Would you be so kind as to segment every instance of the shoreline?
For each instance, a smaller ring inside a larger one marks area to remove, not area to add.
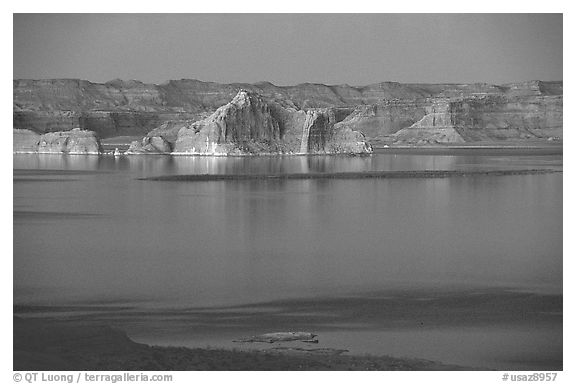
[[[182,371],[199,370],[235,371],[294,370],[310,371],[375,370],[379,371],[392,370],[475,370],[474,368],[451,365],[429,360],[366,355],[341,355],[342,351],[332,351],[320,348],[311,349],[279,348],[268,351],[244,351],[232,349],[214,348],[159,347],[135,342],[121,330],[107,326],[81,325],[52,320],[26,319],[14,316],[14,352],[13,369],[17,371],[65,370],[131,370],[148,371],[175,370]]]
[[[228,174],[174,175],[139,178],[136,180],[149,181],[173,181],[184,182],[209,181],[262,180],[268,181],[281,180],[300,180],[323,179],[404,179],[427,178],[467,177],[474,176],[498,176],[521,175],[531,175],[553,173],[561,173],[564,171],[551,169],[520,169],[516,170],[490,170],[474,171],[440,170],[404,171],[378,171],[356,172],[311,173],[260,174]]]
[[[13,155],[20,154],[62,155],[117,156],[142,156],[140,155],[191,157],[257,157],[310,156],[369,156],[374,154],[393,153],[397,151],[409,151],[416,154],[418,153],[462,151],[482,151],[482,150],[499,152],[504,151],[550,151],[555,154],[563,152],[563,143],[538,143],[533,145],[516,143],[492,145],[494,144],[467,145],[389,145],[391,146],[373,144],[371,152],[350,153],[346,152],[320,153],[302,153],[298,152],[290,153],[274,153],[270,152],[256,153],[231,154],[225,153],[205,153],[171,152],[162,153],[158,152],[122,153],[119,155],[114,155],[112,147],[125,144],[102,144],[106,147],[109,147],[109,151],[104,150],[101,152],[46,152],[13,150]]]
[[[402,364],[404,370],[420,369],[422,361],[433,362],[440,369],[459,369],[463,367],[485,370],[555,370],[562,367],[562,293],[532,293],[511,288],[459,289],[446,288],[432,291],[421,288],[349,293],[336,296],[282,299],[244,304],[226,304],[215,306],[158,306],[126,302],[62,303],[58,305],[18,305],[13,308],[15,349],[31,350],[30,340],[38,341],[43,349],[67,349],[70,342],[75,349],[83,347],[98,361],[100,350],[78,345],[98,334],[98,340],[90,343],[117,343],[130,337],[130,342],[161,350],[160,354],[179,356],[174,350],[180,348],[186,356],[209,359],[206,353],[225,353],[229,361],[212,369],[226,369],[227,364],[236,364],[233,369],[240,369],[237,364],[274,355],[274,364],[293,358],[306,359],[309,370],[329,360],[339,367],[321,369],[350,369],[351,360],[360,369],[371,369],[364,364],[376,364],[379,370],[393,369],[393,365]],[[250,342],[238,343],[237,340],[260,339],[268,333],[298,331],[316,335],[318,342],[284,341],[277,343]],[[111,327],[122,331],[113,337],[98,332]],[[60,332],[70,340],[48,338]],[[170,369],[201,369],[170,365]],[[288,366],[284,369],[304,369]]]

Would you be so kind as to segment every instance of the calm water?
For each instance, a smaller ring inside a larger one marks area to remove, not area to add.
[[[526,291],[562,294],[562,174],[434,179],[306,180],[223,182],[172,182],[140,181],[138,177],[174,174],[209,173],[335,172],[374,170],[562,168],[562,156],[422,155],[381,153],[365,157],[330,157],[194,158],[154,156],[108,157],[42,155],[14,155],[14,302],[43,304],[121,302],[140,302],[141,308],[227,306],[284,299],[329,296],[390,289],[419,289],[423,287],[516,288]],[[352,351],[414,355],[408,331],[403,343],[390,342],[400,334],[381,333],[375,336],[366,330],[364,346]],[[132,332],[142,340],[170,343],[184,336],[162,334],[160,325],[153,333],[133,325]],[[555,332],[556,340],[547,342],[561,348],[561,318],[544,332]],[[446,359],[446,355],[429,354],[421,347],[420,357]],[[502,329],[497,328],[493,339],[503,344]],[[451,340],[436,329],[429,337]],[[526,331],[517,327],[508,335]],[[222,344],[214,337],[212,345]],[[541,348],[540,341],[531,347]]]

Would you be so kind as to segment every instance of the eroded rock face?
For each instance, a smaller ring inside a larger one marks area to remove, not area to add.
[[[358,107],[341,122],[337,123],[338,127],[345,127],[362,132],[370,141],[375,142],[383,140],[404,128],[409,127],[424,117],[427,113],[427,108],[430,104],[429,99],[403,100],[397,100],[385,100],[375,104]]]
[[[302,153],[310,153],[312,148],[317,148],[321,146],[323,147],[326,141],[329,122],[325,115],[318,111],[309,111],[306,115],[306,119],[304,123],[300,151]]]
[[[185,120],[175,120],[167,121],[163,123],[159,126],[151,131],[145,136],[150,137],[161,137],[170,144],[172,148],[174,148],[178,135],[179,130],[184,127],[188,127],[192,124],[198,120]],[[201,120],[209,116],[211,114],[204,114],[197,119]]]
[[[100,142],[95,132],[83,130],[76,128],[70,131],[62,132],[52,132],[41,135],[39,139],[38,150],[39,153],[54,153],[77,154],[99,154],[101,150]]]
[[[101,148],[98,136],[93,132],[76,128],[69,131],[61,132],[52,132],[41,135],[30,130],[23,130],[13,129],[13,153],[53,153],[76,154],[97,154],[101,153]]]
[[[231,101],[206,119],[189,124],[184,124],[178,133],[174,153],[181,154],[226,155],[293,153],[366,153],[371,151],[363,136],[349,129],[334,130],[334,125],[338,120],[338,111],[326,109],[304,112],[290,108],[286,109],[278,105],[271,106],[259,95],[242,89]]]
[[[562,138],[562,82],[532,81],[499,85],[481,83],[469,84],[407,84],[385,82],[363,86],[308,84],[281,87],[267,82],[252,84],[222,84],[190,80],[174,80],[158,85],[132,81],[115,80],[102,84],[70,79],[48,80],[13,80],[13,127],[43,133],[53,131],[66,131],[78,127],[96,132],[102,139],[117,136],[161,136],[174,146],[181,128],[206,119],[221,107],[227,105],[240,89],[259,94],[268,106],[270,115],[278,122],[283,151],[299,152],[302,138],[301,128],[309,111],[327,109],[348,114],[347,118],[337,119],[336,125],[363,132],[369,142],[402,142],[414,134],[413,139],[432,143],[446,135],[426,120],[410,131],[395,134],[400,131],[411,127],[427,115],[430,107],[448,100],[452,103],[450,107],[455,129],[464,141],[542,140]],[[235,140],[233,121],[219,142],[224,146]],[[266,145],[249,141],[249,146],[256,146],[259,151]],[[313,127],[321,127],[320,120]]]
[[[146,136],[140,141],[133,141],[128,149],[125,153],[128,154],[170,154],[172,151],[172,146],[167,140],[160,136]]]
[[[449,99],[439,99],[434,101],[430,106],[425,107],[426,113],[421,119],[410,126],[399,131],[391,135],[396,143],[416,145],[447,144],[452,144],[463,143],[464,140],[457,131],[453,121],[453,116],[451,112],[451,107]]]
[[[452,100],[448,98],[433,100],[431,105],[426,107],[426,115],[409,127],[403,129],[390,136],[395,144],[414,144],[418,145],[441,144],[454,144],[468,142],[483,141],[494,142],[504,140],[547,140],[551,138],[562,137],[562,96],[540,96],[524,95],[514,96],[492,95],[483,95]]]
[[[360,132],[354,130],[348,125],[336,125],[343,117],[339,117],[334,109],[322,109],[320,110],[309,110],[306,115],[306,119],[302,129],[302,137],[300,149],[300,153],[306,154],[309,153],[315,154],[322,153],[372,153],[372,148],[366,141],[365,136]]]
[[[174,152],[181,153],[204,154],[230,154],[250,151],[250,147],[254,145],[265,144],[271,145],[280,139],[280,131],[278,123],[272,116],[269,107],[260,96],[241,90],[229,103],[221,107],[209,117],[205,119],[184,127],[179,130],[175,146]]]
[[[459,100],[450,102],[450,112],[454,124],[462,136],[466,141],[489,140],[494,141],[512,139],[547,139],[551,137],[562,137],[563,113],[563,96],[517,96],[511,97],[496,95]]]

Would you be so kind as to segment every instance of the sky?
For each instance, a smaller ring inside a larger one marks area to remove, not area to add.
[[[194,79],[224,83],[269,81],[278,85],[291,85],[308,82],[314,83],[363,85],[385,81],[412,83],[462,83],[483,82],[495,84],[529,80],[563,80],[562,63],[563,18],[561,14],[15,14],[13,18],[13,78],[77,78],[100,82],[121,78],[159,84],[171,79]]]

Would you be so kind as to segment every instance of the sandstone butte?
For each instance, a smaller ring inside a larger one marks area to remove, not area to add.
[[[97,153],[101,151],[98,140],[124,136],[141,137],[133,143],[127,153],[162,153],[218,155],[264,154],[369,153],[372,146],[413,146],[428,145],[529,143],[562,140],[563,82],[532,81],[499,85],[483,84],[405,84],[388,82],[359,87],[344,85],[302,84],[294,86],[276,86],[267,82],[252,84],[220,84],[189,80],[176,80],[157,85],[133,81],[116,80],[101,84],[81,80],[60,79],[56,80],[14,80],[13,99],[14,152],[33,152]]]
[[[100,154],[102,151],[100,142],[95,132],[86,130],[82,130],[78,127],[68,131],[49,132],[41,135],[31,130],[23,130],[13,129],[13,152],[26,153],[53,153],[76,154]]]

